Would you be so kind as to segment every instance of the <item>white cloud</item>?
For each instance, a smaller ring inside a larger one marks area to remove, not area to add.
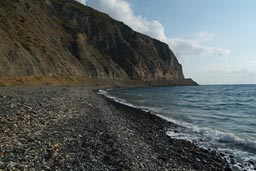
[[[195,39],[195,40],[184,39],[180,38],[172,38],[174,39],[170,39],[166,40],[170,47],[174,48],[179,56],[195,56],[199,55],[201,56],[208,55],[227,56],[231,53],[230,52],[228,49],[224,48],[219,48],[202,45],[206,43],[204,43],[202,44],[201,40],[199,41]]]
[[[240,83],[247,84],[251,84],[256,82],[256,78],[255,77],[256,73],[255,69],[256,67],[256,63],[255,58],[247,61],[239,60],[228,58],[223,58],[223,60],[214,64],[211,63],[206,65],[202,67],[195,66],[191,67],[188,73],[193,73],[193,79],[197,80],[199,83],[204,84],[242,84]],[[248,57],[244,57],[244,59],[249,59]],[[196,67],[198,67],[196,70],[192,68]]]
[[[130,4],[125,0],[90,0],[92,7],[93,7],[99,10],[108,14],[117,20],[122,21],[128,25],[135,30],[167,43],[174,51],[177,55],[182,57],[191,56],[199,56],[197,55],[203,56],[210,55],[227,56],[231,53],[228,49],[222,48],[217,48],[204,45],[211,40],[215,35],[211,33],[205,32],[198,33],[181,38],[170,38],[166,36],[164,27],[159,21],[155,20],[149,20],[145,17],[139,16],[134,15],[133,11]]]
[[[75,0],[78,2],[84,5],[86,5],[87,0]]]

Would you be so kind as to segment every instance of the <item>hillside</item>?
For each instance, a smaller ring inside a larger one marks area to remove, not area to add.
[[[136,32],[121,22],[115,21],[107,15],[97,11],[89,7],[86,7],[72,0],[11,0],[9,1],[0,1],[0,77],[3,78],[27,78],[58,77],[62,77],[71,79],[78,78],[81,80],[94,80],[114,82],[147,82],[151,84],[196,84],[190,79],[184,79],[182,67],[173,53],[166,44],[142,34]]]

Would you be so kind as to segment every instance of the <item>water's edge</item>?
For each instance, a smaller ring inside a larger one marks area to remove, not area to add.
[[[126,106],[135,110],[138,110],[142,112],[146,112],[147,114],[152,115],[160,119],[162,119],[168,122],[172,125],[173,125],[173,128],[169,129],[166,131],[166,135],[171,137],[171,138],[189,142],[190,143],[194,145],[198,148],[200,148],[207,151],[215,153],[218,157],[222,158],[223,160],[227,162],[228,166],[232,171],[234,169],[233,165],[227,157],[221,153],[217,151],[213,148],[206,148],[200,145],[193,141],[191,141],[187,139],[181,139],[174,136],[171,136],[171,132],[173,132],[175,134],[179,132],[181,130],[179,129],[184,129],[184,127],[175,121],[160,114],[146,109],[143,109],[139,107],[129,103],[127,103],[122,100],[110,95],[108,92],[108,90],[113,90],[111,89],[102,90],[104,89],[97,89],[99,90],[95,90],[95,93],[102,96],[102,97],[107,99],[118,104]]]
[[[144,112],[147,112],[167,121],[175,125],[177,125],[177,129],[170,129],[166,131],[166,134],[171,137],[171,138],[184,140],[194,144],[195,145],[199,148],[205,149],[207,150],[216,152],[220,157],[229,163],[230,167],[234,170],[246,170],[251,171],[255,170],[253,161],[249,161],[246,163],[242,163],[239,159],[235,158],[235,154],[232,153],[232,151],[228,151],[217,149],[217,147],[211,146],[205,146],[205,144],[201,144],[197,141],[192,139],[191,137],[187,137],[188,133],[187,135],[185,129],[188,127],[192,128],[188,123],[182,123],[178,122],[175,120],[165,116],[146,108],[142,108],[141,106],[137,106],[133,104],[127,102],[123,99],[118,98],[113,96],[108,93],[108,89],[104,90],[98,90],[97,94],[101,95],[117,103],[133,108],[137,110],[140,110]],[[216,132],[221,135],[224,140],[226,138],[230,140],[237,140],[237,137],[234,136],[227,133],[228,134],[221,132]],[[207,128],[200,128],[196,127],[198,128],[193,128],[196,133],[197,130],[198,132],[205,131],[213,131],[215,130],[210,130]],[[239,138],[238,141],[242,141]]]

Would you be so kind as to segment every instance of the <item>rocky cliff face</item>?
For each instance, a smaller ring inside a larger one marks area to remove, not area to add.
[[[121,22],[115,21],[107,15],[99,12],[89,7],[85,7],[72,0],[12,0],[8,1],[0,1],[0,77],[26,76],[35,75],[62,75],[72,77],[84,77],[105,80],[130,80],[156,82],[161,81],[184,80],[182,68],[173,53],[166,44],[134,31]],[[194,81],[189,81],[191,85]]]

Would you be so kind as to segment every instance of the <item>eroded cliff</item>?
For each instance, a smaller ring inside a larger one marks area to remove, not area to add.
[[[115,21],[107,15],[97,11],[89,7],[86,7],[72,0],[13,0],[9,1],[0,1],[0,77],[10,77],[40,75],[58,75],[70,77],[78,77],[117,81],[132,80],[146,82],[179,82],[182,84],[196,84],[191,80],[185,80],[181,66],[173,53],[166,44],[134,31],[126,25],[121,22]]]

